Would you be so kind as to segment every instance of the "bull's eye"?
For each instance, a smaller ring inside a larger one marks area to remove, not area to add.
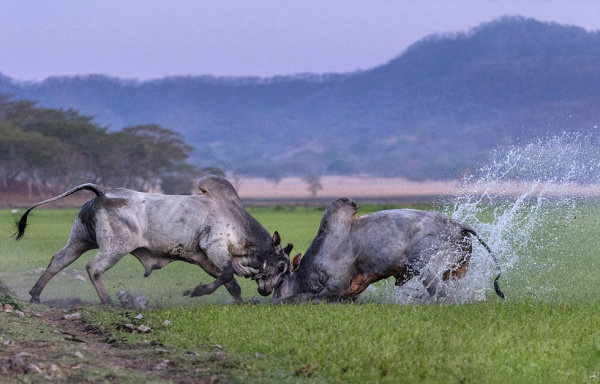
[[[278,272],[281,273],[285,272],[285,266],[286,268],[285,262],[281,261],[278,264]]]

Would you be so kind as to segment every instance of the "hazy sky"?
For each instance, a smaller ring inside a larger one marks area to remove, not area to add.
[[[600,30],[600,1],[536,1],[532,0],[512,1],[493,0],[451,1],[336,1],[320,0],[284,1],[160,1],[152,0],[132,1],[52,1],[0,0],[0,73],[22,80],[40,80],[48,76],[98,73],[121,77],[146,79],[175,75],[200,75],[204,74],[229,76],[250,75],[266,76],[304,72],[343,72],[369,68],[385,62],[398,55],[412,43],[432,33],[462,31],[504,15],[524,15],[543,21],[552,21],[580,26],[589,30]]]

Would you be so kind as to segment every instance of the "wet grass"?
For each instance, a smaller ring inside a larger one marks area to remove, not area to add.
[[[458,306],[417,305],[401,306],[388,304],[265,306],[204,306],[200,308],[176,308],[145,312],[145,322],[155,330],[151,337],[167,344],[195,350],[221,345],[247,367],[241,381],[284,382],[309,377],[318,382],[349,383],[383,382],[490,383],[581,383],[598,368],[600,361],[600,303],[578,304],[557,304],[523,301],[515,303],[488,302]],[[119,319],[103,311],[94,315],[94,320],[111,328]],[[173,321],[169,327],[162,327],[163,320]],[[132,341],[140,340],[140,336],[130,336]]]
[[[106,274],[104,281],[110,294],[122,289],[145,293],[154,305],[169,308],[144,311],[144,321],[154,329],[150,335],[121,334],[116,327],[129,319],[125,312],[97,310],[88,316],[89,320],[134,342],[155,339],[169,346],[201,352],[219,345],[231,356],[235,374],[242,382],[431,382],[448,383],[542,382],[587,383],[595,372],[600,371],[600,302],[597,283],[600,275],[600,238],[598,234],[600,211],[597,204],[579,204],[567,212],[561,208],[549,213],[532,234],[527,246],[518,250],[523,261],[502,277],[502,287],[509,300],[504,303],[492,295],[484,302],[458,306],[414,305],[405,306],[368,302],[359,304],[276,306],[266,305],[221,305],[230,299],[223,288],[208,298],[190,299],[179,296],[182,290],[210,280],[199,268],[182,263],[173,263],[148,278],[142,278],[143,267],[130,255]],[[38,276],[26,272],[47,265],[51,255],[65,244],[76,210],[39,210],[32,214],[26,236],[19,244],[5,236],[0,242],[0,279],[24,297]],[[251,213],[271,231],[278,229],[285,242],[293,242],[297,252],[304,252],[315,235],[323,207],[250,207]],[[90,283],[63,276],[50,282],[42,298],[74,296],[97,302],[97,297]],[[0,233],[9,234],[12,213],[0,210]],[[238,278],[245,298],[256,295],[256,283]],[[73,266],[82,271],[91,254],[83,255]],[[361,206],[361,213],[390,207]],[[490,211],[482,213],[482,221],[491,220]],[[161,325],[166,318],[173,323],[167,327]]]

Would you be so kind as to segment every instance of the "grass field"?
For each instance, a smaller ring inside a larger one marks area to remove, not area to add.
[[[119,333],[117,326],[130,319],[131,313],[115,310],[94,310],[87,319],[129,341],[156,340],[167,345],[201,353],[219,344],[232,358],[231,364],[222,374],[231,382],[378,382],[501,383],[595,382],[591,376],[600,370],[600,300],[598,296],[600,238],[598,234],[600,211],[596,204],[586,203],[566,212],[561,208],[549,213],[531,234],[526,246],[518,249],[520,260],[500,281],[508,299],[505,303],[490,294],[487,301],[457,306],[423,305],[398,305],[367,299],[358,304],[275,306],[266,304],[224,305],[230,298],[222,287],[210,297],[192,299],[180,296],[182,290],[210,280],[198,267],[175,262],[145,278],[140,264],[130,255],[105,274],[104,283],[113,296],[122,289],[146,294],[156,308],[144,312],[144,322],[153,328],[153,333],[144,336]],[[37,210],[31,215],[25,239],[18,243],[8,238],[13,213],[0,210],[0,278],[23,298],[40,275],[30,271],[47,265],[52,254],[65,244],[76,210]],[[276,229],[282,234],[284,243],[293,242],[297,251],[302,252],[308,247],[318,227],[323,208],[278,207],[250,207],[251,213],[271,231]],[[41,300],[74,295],[93,302],[98,300],[90,282],[77,280],[72,271],[49,282]],[[245,298],[257,295],[255,282],[238,278]],[[85,276],[85,263],[91,258],[91,251],[71,266]],[[491,210],[481,213],[481,221],[492,220]],[[378,210],[380,206],[361,207],[361,213]],[[161,325],[166,319],[172,322],[167,328]]]

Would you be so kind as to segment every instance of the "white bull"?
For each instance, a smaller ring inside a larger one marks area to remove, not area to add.
[[[80,190],[90,190],[97,195],[83,206],[73,226],[66,246],[53,257],[48,267],[29,293],[33,302],[39,302],[41,293],[48,282],[59,272],[72,263],[85,252],[92,249],[100,249],[87,265],[87,271],[102,304],[110,304],[111,300],[101,281],[102,274],[116,264],[121,258],[130,253],[140,261],[145,270],[145,276],[149,276],[154,269],[160,269],[172,261],[179,260],[198,265],[216,279],[213,283],[198,286],[191,292],[184,293],[193,296],[210,294],[223,284],[236,301],[241,301],[241,290],[234,278],[234,274],[245,277],[252,277],[258,274],[265,262],[270,265],[280,260],[286,260],[292,245],[288,245],[285,250],[280,246],[280,235],[276,231],[272,237],[266,229],[245,210],[235,190],[229,182],[222,178],[208,175],[198,181],[198,194],[187,196],[177,196],[145,193],[119,188],[106,192],[99,186],[92,184],[83,184],[53,198],[40,202],[27,210],[18,223],[17,240],[24,235],[29,212],[37,206],[63,198]]]

